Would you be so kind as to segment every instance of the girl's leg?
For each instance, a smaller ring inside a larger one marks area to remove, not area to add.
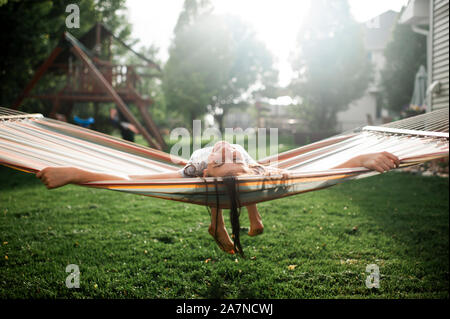
[[[231,254],[235,253],[234,249],[234,245],[229,235],[225,226],[223,217],[222,213],[222,209],[217,210],[215,207],[211,207],[211,223],[208,230],[210,234],[215,240],[219,247],[226,252]]]
[[[248,211],[248,215],[250,223],[250,229],[248,233],[249,236],[255,236],[263,233],[264,227],[262,221],[262,219],[257,209],[256,203],[252,205],[246,206]]]

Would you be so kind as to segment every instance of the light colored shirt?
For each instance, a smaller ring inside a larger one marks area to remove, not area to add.
[[[180,171],[183,177],[203,177],[203,171],[207,168],[208,162],[208,158],[214,148],[211,146],[194,151],[185,167]],[[241,145],[237,144],[231,144],[237,151],[239,151],[242,156],[243,161],[247,164],[257,164],[255,160],[251,157]]]

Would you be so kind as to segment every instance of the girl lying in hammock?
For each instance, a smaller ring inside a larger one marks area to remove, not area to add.
[[[288,171],[258,164],[240,145],[219,141],[214,146],[197,150],[192,155],[186,166],[179,171],[175,172],[147,175],[130,175],[127,179],[134,180],[159,179],[167,179],[185,177],[221,177],[247,175],[279,175],[290,176]],[[96,181],[117,180],[122,180],[126,178],[107,174],[92,172],[72,167],[48,167],[35,174],[49,189],[60,187],[69,184],[79,184]],[[392,154],[385,152],[361,155],[353,158],[335,168],[365,167],[380,172],[384,172],[399,166],[399,159]],[[242,251],[235,233],[235,243],[230,237],[225,226],[221,209],[211,208],[211,223],[208,230],[222,250],[233,255],[238,250]],[[247,206],[250,227],[248,235],[253,236],[261,234],[264,228],[261,217],[255,204]]]

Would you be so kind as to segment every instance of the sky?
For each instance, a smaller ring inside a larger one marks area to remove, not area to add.
[[[238,15],[255,29],[259,37],[263,41],[274,56],[276,65],[280,72],[280,85],[287,85],[292,75],[289,57],[295,46],[297,33],[309,7],[309,0],[212,0],[216,13],[228,13]],[[173,34],[173,30],[185,0],[126,0],[129,21],[132,25],[132,36],[141,41],[133,47],[138,50],[140,46],[148,46],[153,44],[160,48],[159,57],[164,63],[168,58],[168,50]],[[407,4],[408,0],[348,0],[351,12],[355,20],[359,22],[365,22],[388,10],[399,11]]]

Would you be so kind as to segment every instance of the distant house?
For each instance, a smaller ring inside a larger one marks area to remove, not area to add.
[[[248,112],[244,111],[244,112],[236,110],[232,110],[225,116],[224,121],[224,126],[230,128],[236,128],[238,127],[244,129],[255,126],[254,125],[254,121],[255,122],[251,115]]]
[[[384,51],[392,35],[392,31],[395,26],[399,13],[390,10],[364,23],[365,47],[372,62],[374,67],[374,81],[372,82],[362,98],[352,103],[347,110],[337,114],[338,124],[337,130],[342,132],[366,125],[377,125],[383,122],[382,118],[383,114],[381,106],[380,93],[380,72],[385,65]]]
[[[435,110],[440,108],[449,107],[449,0],[410,0],[407,6],[399,19],[399,23],[411,25],[413,31],[422,34],[427,37],[427,70],[428,74],[427,103],[427,111]]]

